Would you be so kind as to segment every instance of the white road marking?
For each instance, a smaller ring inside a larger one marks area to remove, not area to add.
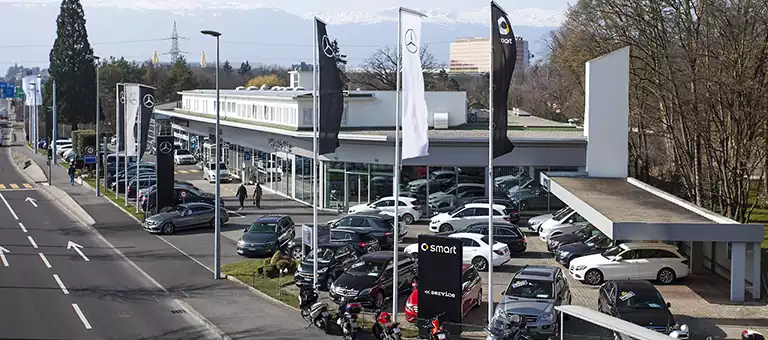
[[[83,313],[79,307],[76,303],[74,303],[72,304],[73,308],[84,325],[86,329],[92,329],[91,325],[90,324]]]
[[[25,201],[31,203],[36,209],[38,206],[35,199],[30,197],[27,197]]]
[[[27,236],[27,237],[29,241],[36,250],[38,247],[38,246],[34,240],[31,236]]]
[[[18,223],[20,227],[24,233],[27,233],[27,229],[25,227],[22,222],[20,222]]]
[[[51,266],[45,255],[43,253],[39,253],[39,255],[42,260],[46,266],[47,268],[51,268]]]
[[[160,236],[156,235],[154,235],[164,242],[172,247],[193,261],[206,269],[212,273],[214,273],[214,271],[210,268],[198,260],[182,250],[167,240]]]
[[[3,263],[4,267],[8,267],[9,265],[9,264],[6,258],[5,253],[6,253],[10,252],[5,248],[0,246],[0,261]]]
[[[4,196],[0,192],[0,197],[13,216],[16,220],[20,220],[19,219],[17,215],[8,202]]]
[[[69,241],[67,247],[68,251],[70,249],[74,249],[80,256],[82,258],[87,262],[89,262],[89,260],[87,256],[82,252],[82,246],[78,244],[71,241]]]
[[[67,289],[57,274],[53,274],[53,276],[55,280],[58,284],[65,295],[68,295],[69,293]]]

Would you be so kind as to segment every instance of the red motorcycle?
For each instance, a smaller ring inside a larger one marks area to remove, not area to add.
[[[440,322],[439,317],[445,313],[440,313],[431,319],[429,324],[424,327],[429,329],[429,340],[446,340],[448,332],[443,328]]]
[[[372,327],[372,332],[376,339],[381,340],[401,340],[402,337],[400,328],[399,327],[399,322],[392,322],[391,315],[387,312],[383,312],[379,309],[377,312],[375,319],[376,321]]]

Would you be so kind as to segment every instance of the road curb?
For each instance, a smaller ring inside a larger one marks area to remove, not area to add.
[[[294,311],[299,312],[299,309],[283,302],[272,297],[245,283],[234,276],[223,274],[227,279],[240,285],[244,286],[256,294],[266,299],[275,304],[285,307]]]
[[[178,299],[173,300],[180,305],[184,309],[188,312],[201,323],[217,335],[220,339],[225,340],[232,340],[232,338],[225,333],[219,328],[216,326],[209,320],[201,314],[195,310],[192,306],[182,300]]]

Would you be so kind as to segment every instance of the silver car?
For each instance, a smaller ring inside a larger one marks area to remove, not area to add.
[[[180,204],[159,213],[146,218],[142,225],[145,230],[151,233],[156,233],[171,234],[176,231],[186,229],[201,227],[209,227],[213,228],[215,225],[215,206],[205,203],[188,203],[186,204]],[[220,217],[222,224],[228,222],[229,218],[227,211],[221,208]]]

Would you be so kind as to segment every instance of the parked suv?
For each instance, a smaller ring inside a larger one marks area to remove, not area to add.
[[[245,229],[243,234],[237,242],[237,253],[244,256],[273,254],[279,250],[283,245],[292,240],[295,236],[294,223],[290,216],[282,215],[273,215],[271,216],[264,216],[257,219],[250,226]]]
[[[515,224],[498,222],[494,222],[494,241],[506,244],[508,247],[511,253],[517,253],[524,252],[527,248],[527,243],[524,235]],[[458,232],[484,235],[488,235],[488,222],[476,222],[459,231],[439,233],[441,235],[450,235]]]
[[[547,337],[559,334],[559,312],[555,311],[556,306],[571,304],[571,295],[568,284],[563,272],[560,268],[551,266],[526,266],[515,274],[503,294],[501,301],[497,306],[495,312],[510,315],[516,314],[525,318],[529,334],[539,337]]]
[[[330,296],[334,302],[339,303],[342,299],[347,298],[359,301],[364,305],[376,309],[383,307],[386,298],[392,295],[394,281],[393,276],[393,251],[380,251],[364,255],[353,264],[331,285]],[[405,253],[399,253],[398,276],[398,291],[410,290],[417,277],[417,262],[413,257]]]
[[[472,309],[480,306],[482,299],[482,283],[479,272],[470,264],[462,264],[462,315],[466,315]],[[414,283],[414,289],[406,301],[405,310],[405,317],[408,322],[415,323],[418,316],[418,292],[417,283]]]
[[[350,244],[355,250],[358,256],[371,252],[382,250],[376,237],[369,231],[357,229],[335,228],[330,231],[330,243]],[[285,248],[287,254],[290,254],[293,259],[300,260],[303,255],[301,249],[302,237],[295,237],[293,240],[289,241]],[[306,247],[311,250],[311,244],[307,244]]]
[[[173,199],[175,204],[180,204],[197,202],[206,203],[213,205],[215,205],[215,195],[201,191],[199,189],[192,186],[181,183],[175,183],[174,188]],[[149,211],[153,213],[156,206],[156,201],[157,197],[156,192],[156,186],[155,189],[149,191],[142,199],[142,209],[145,211]],[[220,207],[224,207],[224,202],[223,198],[220,198]]]
[[[336,278],[340,277],[349,266],[357,260],[355,252],[351,245],[340,243],[334,244],[326,244],[318,245],[317,253],[318,263],[318,282],[323,289],[329,289]],[[305,286],[311,286],[313,282],[314,251],[308,253],[306,257],[300,262],[299,268],[294,275],[295,284],[300,287]]]
[[[460,230],[473,223],[487,221],[489,214],[488,204],[470,203],[449,213],[442,213],[432,217],[429,227],[430,231],[435,232],[442,232],[456,230]],[[508,222],[511,213],[505,206],[493,204],[493,220],[496,222]]]
[[[405,224],[411,224],[421,218],[423,214],[420,202],[416,198],[404,197],[399,197],[398,212]],[[395,198],[390,196],[382,198],[372,203],[356,205],[349,208],[348,213],[351,214],[365,212],[377,212],[381,211],[394,213],[395,207]]]
[[[520,220],[519,209],[518,204],[514,201],[507,198],[498,198],[494,197],[493,202],[497,204],[505,206],[510,213],[510,217],[509,222],[516,223]],[[482,197],[480,198],[475,198],[468,203],[475,203],[488,204],[489,202],[488,197]]]
[[[600,253],[581,257],[572,260],[569,269],[571,276],[575,279],[594,285],[600,284],[605,280],[625,279],[636,280],[656,280],[662,284],[670,284],[678,278],[689,276],[689,260],[680,253],[677,246],[663,243],[624,243]]]
[[[203,166],[203,179],[208,181],[212,183],[216,181],[216,164],[212,162],[206,162]],[[219,164],[219,168],[220,182],[231,182],[232,178],[230,173],[226,165],[223,162]]]

